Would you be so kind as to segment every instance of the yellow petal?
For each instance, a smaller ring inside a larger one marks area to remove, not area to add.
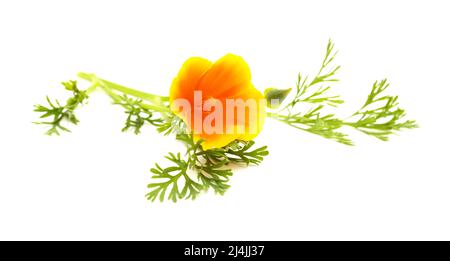
[[[205,96],[217,98],[232,96],[240,91],[244,85],[246,87],[251,80],[251,75],[249,67],[242,57],[231,54],[227,54],[213,64],[211,67],[200,80],[198,88],[203,91]]]
[[[182,98],[187,99],[191,101],[194,91],[197,87],[201,78],[213,64],[210,61],[200,57],[192,57],[184,62],[177,76],[173,81],[170,90],[169,98],[171,103],[176,99]]]

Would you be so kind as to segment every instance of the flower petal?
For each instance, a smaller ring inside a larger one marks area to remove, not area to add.
[[[241,93],[239,98],[243,99],[245,101],[253,100],[256,107],[249,108],[249,110],[246,110],[245,122],[244,123],[236,121],[235,124],[237,126],[245,126],[245,133],[242,133],[239,139],[246,140],[251,140],[255,138],[261,131],[263,127],[266,113],[265,109],[266,107],[266,101],[262,93],[258,90],[252,85],[251,87],[247,88],[245,92]]]
[[[192,57],[185,61],[180,70],[177,76],[173,81],[170,90],[170,96],[169,94],[171,104],[176,99],[183,98],[192,101],[194,91],[197,87],[200,79],[205,73],[212,65],[210,61],[200,57]]]
[[[199,83],[198,88],[203,91],[205,96],[217,98],[224,97],[228,97],[240,92],[243,86],[247,86],[251,80],[250,68],[243,58],[239,56],[231,54],[227,54],[213,64],[211,68],[204,74]]]

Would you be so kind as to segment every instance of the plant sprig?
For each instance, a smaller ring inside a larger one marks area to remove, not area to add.
[[[267,147],[265,146],[253,150],[254,141],[235,140],[230,144],[222,148],[203,150],[201,146],[202,140],[194,142],[192,136],[188,134],[178,134],[176,138],[186,144],[187,150],[183,159],[180,154],[169,153],[166,157],[173,165],[162,169],[158,163],[150,170],[154,174],[152,179],[163,179],[162,182],[151,183],[147,186],[151,191],[145,196],[152,201],[158,199],[162,201],[166,198],[175,202],[179,199],[195,199],[200,192],[212,189],[218,194],[223,195],[231,185],[228,184],[229,179],[232,175],[232,168],[237,166],[258,165],[262,162],[264,156],[268,155]]]
[[[121,106],[125,108],[125,112],[127,115],[125,125],[122,129],[123,133],[129,130],[133,130],[135,134],[140,134],[141,130],[145,123],[158,127],[162,126],[165,120],[157,115],[159,112],[151,110],[145,107],[143,101],[140,99],[136,99],[132,98],[125,94],[123,94],[116,99],[113,103]]]
[[[198,195],[204,188],[202,184],[194,181],[188,174],[189,165],[183,158],[182,160],[180,153],[176,154],[170,153],[165,157],[175,165],[163,168],[158,164],[155,164],[155,168],[150,169],[154,176],[152,178],[156,180],[154,183],[150,183],[148,186],[151,190],[146,196],[148,200],[154,201],[156,198],[163,202],[167,196],[169,200],[176,202],[179,198],[193,199],[197,198]],[[182,189],[179,189],[179,181],[184,182]],[[169,191],[168,195],[165,194]]]
[[[283,122],[292,127],[312,133],[338,142],[344,144],[349,145],[353,145],[353,143],[348,137],[348,135],[338,130],[344,125],[343,121],[337,118],[336,118],[334,114],[320,114],[324,106],[323,105],[319,105],[306,113],[290,113],[286,115],[280,114],[271,114],[271,118],[272,117]]]
[[[49,125],[49,128],[46,132],[47,135],[60,135],[60,131],[71,132],[67,127],[63,126],[63,122],[68,122],[77,125],[79,121],[74,112],[76,108],[84,103],[88,98],[87,91],[82,91],[78,89],[76,81],[70,81],[66,82],[61,82],[65,89],[71,92],[72,95],[63,106],[56,98],[53,103],[47,95],[46,99],[48,106],[39,105],[41,104],[35,105],[35,111],[43,114],[39,117],[42,119],[46,118],[50,118],[50,121],[44,121],[34,122],[37,124]]]
[[[299,103],[324,104],[332,106],[336,106],[344,102],[339,95],[331,95],[329,94],[331,87],[328,85],[339,80],[335,78],[335,77],[341,66],[334,66],[332,63],[337,55],[337,51],[334,51],[334,43],[329,39],[326,50],[325,56],[319,70],[315,76],[311,78],[300,73],[297,75],[296,89],[295,87],[296,92],[294,98],[280,111],[287,110],[292,110]]]
[[[408,129],[417,128],[418,124],[413,120],[403,120],[406,115],[405,110],[399,107],[398,96],[384,95],[384,91],[390,86],[386,79],[384,79],[374,83],[370,92],[363,106],[350,117],[356,120],[348,120],[344,122],[344,124],[352,127],[366,134],[384,141],[388,140],[389,136],[403,129]]]
[[[323,112],[325,107],[335,107],[343,102],[338,95],[328,95],[327,93],[331,88],[330,83],[338,81],[336,74],[341,66],[334,66],[332,63],[337,53],[333,50],[335,45],[330,40],[327,46],[325,55],[321,67],[313,80],[309,81],[307,76],[303,76],[299,73],[296,88],[296,92],[293,99],[284,107],[280,110],[274,113],[269,113],[268,115],[295,128],[303,130],[348,145],[353,145],[347,134],[341,131],[341,127],[346,126],[352,127],[368,135],[384,141],[388,140],[389,136],[403,129],[410,129],[418,127],[414,120],[403,120],[406,115],[405,110],[400,108],[398,102],[398,96],[393,96],[384,94],[389,85],[386,79],[375,82],[363,106],[348,118],[344,119],[340,119],[335,114]],[[311,109],[305,113],[296,111],[298,103],[308,103],[314,105]]]

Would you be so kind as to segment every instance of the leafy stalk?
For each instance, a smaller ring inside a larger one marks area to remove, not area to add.
[[[339,95],[329,95],[330,88],[330,84],[339,80],[335,78],[335,77],[341,66],[335,66],[332,64],[338,52],[334,51],[334,44],[330,39],[327,45],[325,56],[320,68],[316,75],[310,80],[311,78],[300,73],[298,75],[296,85],[296,92],[294,98],[280,111],[291,110],[299,103],[324,104],[332,106],[336,106],[343,103],[344,101],[340,99]]]
[[[95,84],[89,89],[85,91],[82,91],[78,89],[76,81],[69,81],[67,82],[62,82],[62,84],[66,90],[71,92],[72,95],[63,106],[56,98],[53,103],[47,95],[46,99],[48,106],[40,105],[41,104],[35,105],[34,111],[43,114],[39,117],[42,119],[46,118],[50,118],[50,121],[45,121],[35,122],[36,124],[40,124],[47,125],[50,127],[45,134],[50,135],[54,135],[52,134],[60,135],[60,131],[71,132],[67,127],[63,126],[63,122],[69,122],[75,125],[79,124],[79,121],[75,114],[75,109],[84,103],[88,98],[88,94],[97,87]]]
[[[354,145],[346,133],[342,132],[341,127],[346,126],[352,127],[366,134],[384,141],[388,140],[389,136],[403,129],[410,129],[418,127],[414,120],[403,120],[406,115],[405,110],[398,107],[398,97],[384,94],[389,85],[386,79],[375,82],[363,106],[351,116],[345,119],[341,119],[334,114],[324,112],[326,107],[336,107],[343,102],[338,95],[329,95],[330,84],[337,81],[336,74],[341,66],[334,66],[332,63],[337,53],[334,49],[334,45],[330,40],[327,46],[325,56],[321,66],[317,74],[309,81],[307,76],[299,74],[296,86],[296,93],[290,102],[282,109],[274,113],[268,113],[269,116],[287,124],[287,125],[348,145]],[[312,104],[312,108],[305,113],[301,112],[296,112],[297,104],[304,103]]]
[[[255,143],[251,141],[236,140],[225,147],[206,150],[203,150],[201,146],[202,140],[194,142],[192,136],[188,134],[178,134],[176,138],[186,144],[187,150],[183,159],[180,153],[176,154],[170,153],[166,158],[174,165],[164,168],[157,164],[151,170],[154,179],[163,179],[163,182],[152,183],[148,185],[150,192],[146,195],[148,199],[154,201],[156,198],[162,201],[166,198],[175,202],[179,199],[195,199],[200,192],[212,189],[218,194],[223,195],[229,187],[229,179],[232,175],[232,166],[238,166],[259,165],[262,161],[264,156],[268,155],[267,147],[265,146],[255,149],[252,148]],[[180,181],[183,186],[179,185]]]
[[[398,96],[384,95],[382,93],[390,86],[386,79],[374,83],[364,105],[350,117],[352,120],[344,121],[344,124],[352,127],[366,134],[387,142],[390,135],[403,129],[410,129],[419,127],[414,120],[402,120],[406,115],[405,110],[398,107]]]

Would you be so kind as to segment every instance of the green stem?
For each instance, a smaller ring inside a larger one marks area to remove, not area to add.
[[[277,113],[274,113],[268,112],[266,113],[267,117],[276,118],[279,116]]]
[[[168,107],[164,106],[163,106],[148,104],[141,102],[142,109],[143,108],[160,112],[170,112],[170,110]],[[120,97],[109,88],[104,86],[101,86],[102,90],[104,90],[106,94],[108,94],[114,102],[118,103],[119,103],[119,105],[122,100]]]
[[[158,106],[164,106],[163,103],[169,100],[167,96],[161,96],[144,92],[134,89],[117,84],[97,77],[95,74],[90,74],[81,72],[77,74],[79,78],[89,81],[94,84],[97,83],[104,87],[106,87],[114,90],[119,91],[125,94],[131,95],[140,99],[148,101]]]
[[[90,94],[97,89],[98,86],[99,88],[99,84],[100,83],[96,82],[94,83],[85,91],[88,96]]]

